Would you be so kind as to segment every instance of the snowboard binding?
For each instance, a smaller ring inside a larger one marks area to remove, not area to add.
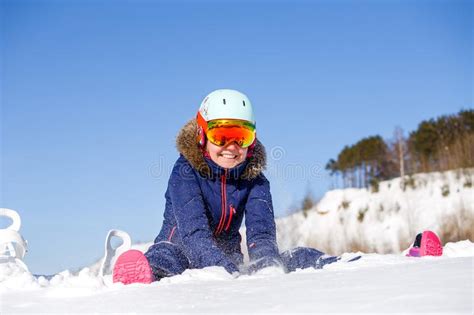
[[[8,263],[12,262],[22,267],[26,272],[28,269],[26,265],[23,261],[23,259],[27,251],[27,242],[22,236],[19,232],[21,225],[21,219],[18,213],[14,210],[9,209],[5,208],[0,208],[0,217],[6,217],[12,220],[12,224],[5,228],[0,230],[0,263]]]
[[[120,282],[124,284],[137,283],[150,283],[153,281],[153,277],[150,266],[146,258],[141,251],[137,250],[131,249],[131,239],[128,233],[120,230],[113,229],[108,232],[105,243],[105,254],[100,269],[99,273],[102,278],[107,275],[112,275],[112,279],[113,283]],[[115,248],[112,245],[112,240],[114,237],[122,240],[122,244]]]
[[[440,240],[434,232],[430,231],[425,231],[418,234],[416,237],[412,247],[410,248],[408,254],[405,256],[411,257],[434,256],[441,256],[443,252],[443,248]]]
[[[101,277],[112,274],[113,267],[117,259],[121,254],[125,252],[131,248],[131,239],[128,233],[117,229],[113,229],[108,232],[106,237],[105,244],[105,252],[104,257],[102,261],[99,273]],[[112,245],[112,238],[118,238],[123,242],[117,248]]]

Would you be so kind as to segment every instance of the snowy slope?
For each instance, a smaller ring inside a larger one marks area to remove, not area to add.
[[[443,243],[467,239],[474,240],[474,189],[472,185],[474,177],[474,168],[440,173],[415,174],[411,180],[398,178],[380,183],[378,193],[367,189],[341,189],[327,192],[320,202],[304,216],[302,212],[277,220],[279,248],[283,250],[299,246],[308,246],[317,248],[331,254],[337,254],[354,251],[385,253],[398,253],[409,246],[418,232],[428,229],[438,233]]]
[[[6,288],[5,281],[0,284],[1,299],[0,314],[27,313],[85,313],[100,312],[167,313],[172,312],[195,313],[263,313],[328,312],[351,313],[358,312],[449,313],[472,314],[474,243],[465,241],[447,244],[444,257],[407,258],[401,255],[390,255],[368,254],[356,262],[331,264],[320,270],[308,269],[286,274],[277,269],[267,269],[256,275],[234,278],[222,269],[217,267],[192,271],[148,285],[135,285],[125,286],[118,284],[107,286],[87,268],[83,270],[76,276],[66,273],[57,276],[50,281],[30,279],[20,273],[12,277],[24,277],[10,283],[10,289]]]

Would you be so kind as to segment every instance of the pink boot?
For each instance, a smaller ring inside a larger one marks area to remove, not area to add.
[[[120,282],[124,284],[139,283],[143,283],[150,284],[153,280],[153,275],[149,264],[146,258],[141,251],[131,249],[125,252],[119,256],[114,266],[113,273],[113,282]]]
[[[411,247],[407,256],[415,257],[430,256],[442,256],[443,249],[439,238],[434,232],[430,231],[424,231],[423,233],[419,233],[416,237],[415,241],[412,247]]]

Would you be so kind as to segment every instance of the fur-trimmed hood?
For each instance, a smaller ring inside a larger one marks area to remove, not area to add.
[[[190,163],[194,169],[198,170],[203,176],[211,176],[211,169],[206,161],[204,156],[196,141],[197,129],[197,124],[195,119],[192,119],[185,124],[181,129],[176,139],[176,145],[177,149],[186,159]],[[253,155],[247,159],[247,165],[239,178],[250,180],[256,178],[266,167],[266,152],[262,143],[258,139],[254,149]]]

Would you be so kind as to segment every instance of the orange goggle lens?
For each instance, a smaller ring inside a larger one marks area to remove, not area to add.
[[[243,148],[247,148],[254,142],[256,135],[256,130],[255,125],[247,121],[231,119],[218,119],[207,122],[207,127],[206,136],[209,141],[214,144],[218,146],[223,146],[231,142],[235,142]]]

